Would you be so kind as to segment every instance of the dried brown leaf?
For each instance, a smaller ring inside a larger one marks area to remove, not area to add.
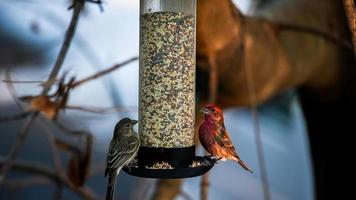
[[[93,141],[92,137],[88,135],[86,142],[86,146],[84,151],[79,151],[73,152],[72,157],[69,162],[68,164],[67,171],[67,175],[70,180],[74,184],[78,187],[79,187],[83,186],[90,173],[91,155],[92,145]],[[60,146],[64,146],[62,142]]]
[[[57,116],[60,108],[56,102],[51,101],[49,97],[44,95],[43,95],[33,98],[30,102],[30,109],[34,111],[38,111],[40,112],[49,119],[55,119]]]
[[[80,154],[74,153],[71,158],[68,164],[67,169],[67,175],[69,179],[75,186],[79,187],[83,186],[84,182],[83,178],[81,177],[80,162]]]
[[[91,135],[88,135],[87,138],[87,142],[84,154],[83,153],[83,158],[81,163],[82,171],[82,176],[85,181],[89,176],[90,175],[91,157],[92,151],[93,139]]]

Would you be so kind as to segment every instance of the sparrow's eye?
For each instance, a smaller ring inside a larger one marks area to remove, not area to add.
[[[127,123],[126,128],[130,128],[130,126],[132,125],[128,124]]]

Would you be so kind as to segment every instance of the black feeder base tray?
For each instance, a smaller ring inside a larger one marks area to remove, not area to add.
[[[195,166],[181,167],[170,169],[158,169],[148,168],[145,166],[133,165],[135,166],[125,167],[124,166],[123,171],[130,175],[147,178],[169,179],[180,178],[188,178],[202,175],[209,171],[214,165],[216,163],[216,159],[211,158],[206,156],[205,157],[195,156],[196,157],[192,160],[196,162],[194,163],[199,163],[199,164]]]

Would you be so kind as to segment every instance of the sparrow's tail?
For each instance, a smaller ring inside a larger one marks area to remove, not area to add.
[[[116,185],[116,180],[118,175],[115,171],[114,173],[110,174],[108,178],[109,179],[108,182],[106,196],[106,200],[114,200],[114,196]]]
[[[255,173],[246,165],[248,164],[246,164],[240,159],[236,159],[236,160],[238,163],[239,164],[246,170],[252,173]]]

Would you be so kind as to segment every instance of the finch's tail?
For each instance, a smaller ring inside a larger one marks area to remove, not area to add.
[[[114,196],[116,185],[117,174],[118,175],[115,171],[114,173],[109,175],[109,177],[106,195],[106,200],[114,200]]]
[[[236,160],[238,163],[239,164],[246,170],[252,173],[254,172],[240,159],[236,159]]]
[[[114,199],[114,195],[115,189],[114,185],[108,185],[107,188],[106,196],[106,200],[113,200]]]

